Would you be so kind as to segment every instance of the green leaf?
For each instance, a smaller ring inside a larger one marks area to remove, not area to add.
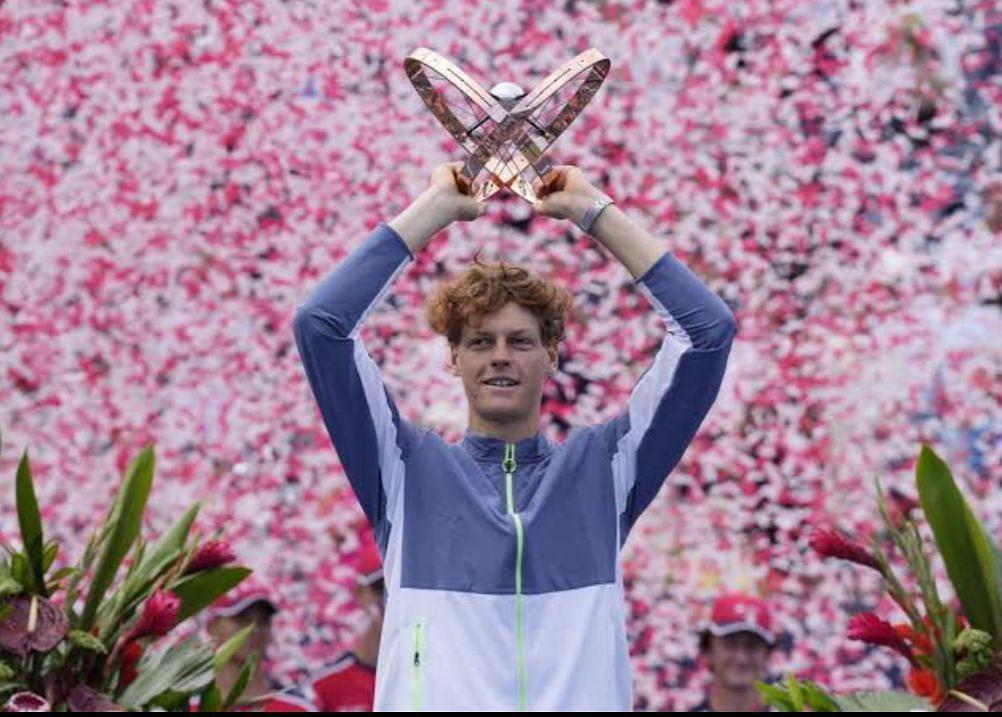
[[[43,574],[49,570],[58,554],[59,547],[57,542],[51,541],[46,544],[43,553],[43,561],[42,566],[43,570]]]
[[[195,504],[188,509],[154,545],[137,558],[119,593],[121,600],[116,605],[118,612],[116,621],[120,621],[122,615],[126,615],[138,605],[148,594],[156,581],[181,558],[190,529],[200,509],[200,504]],[[106,611],[103,607],[99,612],[99,621],[106,622],[103,616]]]
[[[988,541],[992,552],[996,570],[995,580],[998,591],[1002,596],[1002,551],[997,542],[989,537]]]
[[[948,467],[928,446],[923,446],[917,464],[916,475],[921,505],[932,530],[952,584],[971,626],[993,635],[996,646],[1002,643],[1002,606],[998,581],[999,569],[991,544],[983,527],[976,518],[956,484]]]
[[[215,683],[212,683],[207,689],[202,692],[199,704],[199,712],[219,712],[222,704],[222,697],[219,689]]]
[[[21,553],[16,553],[11,556],[11,565],[10,572],[12,579],[24,587],[27,587],[30,583],[31,578],[27,558]]]
[[[144,581],[148,579],[154,579],[179,556],[183,549],[193,523],[202,505],[196,503],[187,510],[156,543],[148,552],[136,576],[137,581]]]
[[[783,712],[804,712],[806,707],[810,707],[810,711],[823,712],[836,712],[841,711],[837,702],[823,689],[815,683],[808,680],[800,681],[793,674],[788,674],[784,682],[774,685],[762,682],[758,682],[754,685],[761,695],[765,704]]]
[[[763,698],[764,703],[781,712],[791,712],[796,711],[793,703],[786,691],[782,688],[777,686],[762,682],[756,682],[755,687]]]
[[[862,692],[834,697],[843,712],[893,712],[928,711],[930,707],[928,702],[909,693],[896,691],[880,691],[876,692]]]
[[[0,694],[5,694],[10,692],[14,692],[21,691],[25,689],[25,685],[23,683],[15,682],[2,682],[0,685]]]
[[[0,576],[0,598],[11,597],[20,594],[23,590],[23,586],[12,577],[6,576]]]
[[[91,634],[80,630],[73,630],[68,633],[68,638],[74,646],[103,655],[107,655],[107,649],[103,643],[98,638]]]
[[[139,572],[146,549],[146,541],[139,537],[134,544],[129,566],[118,590],[111,597],[107,596],[97,611],[96,622],[104,626],[101,633],[101,639],[106,640],[115,634],[117,628],[121,628],[141,601],[148,596],[152,583],[140,584],[136,577]]]
[[[170,712],[190,712],[190,694],[183,692],[179,692],[170,690],[160,695],[149,703],[150,707]],[[153,712],[158,710],[149,710]]]
[[[81,618],[81,629],[88,630],[92,627],[95,615],[103,597],[112,583],[121,564],[140,532],[142,519],[151,488],[155,466],[155,459],[152,447],[146,447],[130,465],[112,511],[113,525],[96,570]]]
[[[59,570],[50,577],[50,581],[56,582],[74,574],[78,573],[78,568],[71,566],[65,566]]]
[[[832,696],[815,683],[806,681],[802,684],[807,704],[813,712],[837,712],[841,710],[838,704]]]
[[[43,559],[43,534],[40,514],[34,489],[28,454],[25,450],[17,469],[16,480],[16,498],[18,518],[25,554],[30,568],[29,577],[30,583],[26,585],[32,593],[40,592],[45,598]]]
[[[211,570],[200,572],[184,578],[169,588],[182,599],[182,606],[178,617],[179,622],[190,617],[210,605],[251,574],[252,570],[242,567],[222,567]]]
[[[257,626],[252,623],[239,631],[232,636],[217,650],[214,659],[214,668],[217,674],[221,671],[224,666],[229,663],[232,658],[242,646]]]
[[[225,712],[236,704],[244,692],[258,666],[259,658],[256,653],[250,656],[242,668],[233,686],[224,701],[222,707]]]
[[[170,699],[169,693],[191,694],[199,692],[212,683],[214,677],[212,648],[192,638],[179,645],[165,647],[156,653],[145,655],[137,666],[138,677],[123,691],[117,702],[128,709],[141,709],[165,694]]]
[[[127,579],[135,575],[142,563],[146,549],[147,542],[139,536],[134,544],[131,561],[126,577]]]
[[[788,674],[786,682],[789,695],[794,707],[795,711],[801,712],[804,711],[805,701],[804,695],[799,683],[792,674]]]

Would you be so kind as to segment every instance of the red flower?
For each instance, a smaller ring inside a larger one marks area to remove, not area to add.
[[[50,704],[43,698],[31,692],[20,692],[11,696],[3,710],[5,712],[52,712]]]
[[[907,677],[907,683],[912,692],[918,696],[929,700],[932,704],[936,705],[943,700],[944,694],[942,688],[936,675],[932,670],[913,668],[909,673]]]
[[[205,570],[217,568],[235,560],[236,556],[228,543],[224,541],[216,540],[206,542],[198,549],[185,569],[185,575]]]
[[[143,647],[137,642],[129,642],[122,651],[121,656],[119,680],[119,689],[123,688],[133,682],[137,675],[137,665],[143,653]]]
[[[835,530],[819,528],[814,531],[809,542],[811,548],[822,557],[832,557],[845,560],[869,567],[882,572],[880,564],[875,557],[860,545],[852,541],[840,532]]]
[[[147,637],[160,637],[167,634],[176,625],[181,606],[181,599],[172,593],[158,590],[146,601],[141,616],[127,637],[127,641],[132,641]]]
[[[909,624],[897,624],[894,627],[897,634],[911,645],[915,652],[921,655],[928,655],[932,653],[933,649],[932,643],[928,635],[924,632],[913,630]]]
[[[888,647],[898,652],[914,664],[914,656],[911,649],[895,628],[889,623],[872,613],[862,613],[852,617],[849,624],[848,635],[849,639],[860,641],[870,644]]]
[[[894,525],[901,525],[905,519],[910,518],[912,514],[920,509],[920,504],[916,500],[905,494],[897,490],[892,488],[889,494],[889,512]]]

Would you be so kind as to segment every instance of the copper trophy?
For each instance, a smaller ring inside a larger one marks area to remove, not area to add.
[[[502,82],[487,91],[449,60],[426,48],[418,48],[405,59],[404,68],[411,82],[426,105],[446,129],[470,154],[459,174],[460,181],[472,187],[476,200],[483,202],[502,188],[507,188],[530,203],[537,201],[532,181],[537,178],[544,181],[553,164],[544,156],[547,150],[581,112],[595,94],[607,76],[611,62],[595,48],[585,51],[552,73],[527,94],[516,83]]]

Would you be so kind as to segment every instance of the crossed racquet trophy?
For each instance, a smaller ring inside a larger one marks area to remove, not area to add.
[[[515,83],[501,82],[487,91],[449,60],[426,48],[418,48],[405,59],[404,68],[411,82],[426,105],[445,128],[469,154],[458,176],[459,181],[482,203],[504,187],[531,203],[538,199],[532,183],[538,178],[545,183],[553,165],[545,155],[550,146],[570,125],[594,96],[610,71],[610,61],[595,48],[587,50],[553,72],[528,93]]]

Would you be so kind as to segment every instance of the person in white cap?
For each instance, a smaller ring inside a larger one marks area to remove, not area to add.
[[[207,611],[206,630],[218,648],[239,631],[252,624],[255,628],[231,660],[221,667],[217,675],[217,684],[224,698],[236,682],[243,666],[252,655],[258,654],[259,663],[242,694],[235,711],[292,712],[316,712],[315,706],[290,688],[283,688],[269,677],[264,662],[271,639],[271,625],[278,608],[267,589],[252,579],[246,580],[214,603]]]

